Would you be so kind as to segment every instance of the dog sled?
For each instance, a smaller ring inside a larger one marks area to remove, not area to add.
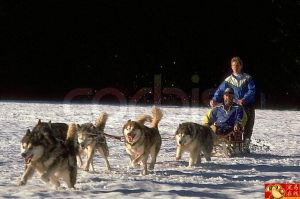
[[[247,120],[247,115],[245,111],[243,111],[243,116],[241,125],[241,129],[238,131],[233,131],[233,130],[228,133],[229,132],[218,132],[218,134],[216,134],[217,129],[215,125],[210,125],[213,136],[214,144],[212,156],[221,157],[231,157],[240,155],[244,153],[244,144],[243,140],[244,130]],[[208,125],[209,116],[211,110],[209,110],[204,116],[202,124],[204,125]]]
[[[225,158],[237,156],[243,154],[244,145],[243,142],[243,131],[235,132],[233,131],[227,134],[222,133],[218,135],[217,135],[213,132],[214,145],[213,149],[212,156],[219,157],[227,157]]]

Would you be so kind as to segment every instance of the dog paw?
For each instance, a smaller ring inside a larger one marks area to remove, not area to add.
[[[76,188],[74,187],[70,187],[72,188],[68,188],[68,190],[72,191],[76,191]]]
[[[143,176],[148,175],[150,173],[147,171],[143,170],[140,175]]]
[[[132,161],[132,165],[136,165],[140,163],[138,162],[140,161],[134,160]]]
[[[132,162],[129,164],[129,168],[132,168],[130,169],[134,168],[134,164]]]
[[[211,157],[207,157],[206,160],[207,161],[211,161]]]
[[[141,168],[141,164],[136,164],[134,168]]]
[[[43,181],[48,183],[49,181],[49,179],[47,175],[45,174],[44,173],[41,177],[41,178]]]
[[[57,191],[65,191],[67,189],[64,187],[60,187],[62,186],[54,187],[56,186],[52,187]]]
[[[26,182],[22,180],[21,180],[17,182],[17,186],[22,186],[26,184]]]
[[[56,189],[60,187],[60,182],[57,180],[52,180],[54,179],[50,180],[50,183],[49,183],[51,187],[54,187],[52,188]]]
[[[83,170],[88,172],[89,171],[89,167],[85,167]]]
[[[130,167],[133,168],[140,168],[140,164],[138,163],[134,163],[134,162],[130,164]]]
[[[149,166],[149,170],[154,170],[154,164],[150,164]]]
[[[195,164],[191,164],[187,166],[188,169],[192,169],[195,168]]]

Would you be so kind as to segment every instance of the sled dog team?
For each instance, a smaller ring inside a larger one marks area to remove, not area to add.
[[[95,124],[91,123],[77,124],[71,124],[44,122],[38,121],[37,125],[31,130],[27,130],[21,141],[21,154],[25,161],[25,170],[18,185],[25,185],[37,170],[40,175],[42,180],[58,189],[60,185],[59,179],[63,179],[69,188],[73,188],[76,182],[77,172],[77,164],[83,166],[81,156],[86,155],[86,163],[83,169],[88,172],[91,167],[94,171],[93,160],[93,156],[97,150],[105,160],[107,170],[111,169],[108,159],[109,152],[104,131],[106,122],[108,118],[107,113],[102,113],[96,120]],[[143,115],[134,120],[128,120],[124,125],[122,129],[126,151],[129,155],[131,168],[142,166],[141,175],[147,175],[149,170],[153,170],[155,166],[156,161],[162,142],[158,127],[158,125],[163,116],[162,111],[156,107],[152,107],[152,117],[148,115]],[[207,161],[211,161],[211,153],[213,149],[213,137],[209,127],[200,125],[195,123],[188,122],[180,124],[176,131],[175,137],[176,139],[176,160],[180,159],[184,151],[190,152],[189,165],[190,167],[201,163],[201,156],[203,155]],[[147,163],[149,156],[151,156],[151,160],[148,167]],[[144,125],[147,121],[151,125]]]

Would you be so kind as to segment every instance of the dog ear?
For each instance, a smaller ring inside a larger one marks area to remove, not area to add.
[[[95,130],[95,126],[93,125],[91,125],[90,128],[91,130]]]
[[[38,125],[41,124],[41,119],[38,120]]]
[[[187,128],[190,134],[191,131],[192,133],[192,129],[190,125],[188,125]]]
[[[189,135],[194,135],[192,133],[194,129],[194,126],[190,125],[187,126],[187,127]]]
[[[175,133],[175,135],[179,134],[179,130],[182,126],[182,124],[179,124],[179,125]]]
[[[51,121],[51,119],[48,123],[48,125],[51,129],[52,128]]]
[[[29,128],[28,130],[27,128],[26,135],[27,135],[31,133]]]
[[[77,128],[80,128],[81,127],[78,123],[77,126]]]
[[[178,129],[184,128],[183,127],[183,125],[181,124],[179,124]]]

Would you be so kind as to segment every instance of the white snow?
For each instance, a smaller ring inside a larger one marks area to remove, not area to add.
[[[120,135],[123,124],[129,119],[133,119],[140,114],[151,114],[151,107],[128,106],[92,105],[37,103],[1,102],[0,111],[1,122],[0,137],[0,197],[7,198],[135,198],[182,198],[186,197],[209,198],[264,198],[264,183],[272,182],[285,183],[300,183],[300,111],[256,110],[256,119],[251,147],[252,151],[251,155],[244,157],[227,158],[213,157],[211,162],[202,161],[202,166],[193,168],[187,168],[188,154],[184,154],[182,161],[175,161],[175,142],[172,138],[179,123],[188,121],[200,123],[202,117],[207,110],[206,108],[173,107],[161,106],[164,116],[159,126],[162,137],[171,139],[164,139],[154,172],[147,176],[139,176],[139,169],[128,169],[129,158],[125,151],[123,142],[107,138],[110,154],[109,158],[112,168],[112,172],[107,172],[102,158],[97,153],[94,162],[96,173],[86,172],[79,168],[77,181],[76,190],[68,190],[63,182],[60,190],[51,189],[36,175],[24,186],[19,187],[15,185],[23,173],[24,161],[20,154],[20,141],[26,130],[35,126],[38,120],[69,123],[73,122],[77,123],[94,122],[96,118],[101,112],[106,111],[109,115],[105,131],[107,134]]]

